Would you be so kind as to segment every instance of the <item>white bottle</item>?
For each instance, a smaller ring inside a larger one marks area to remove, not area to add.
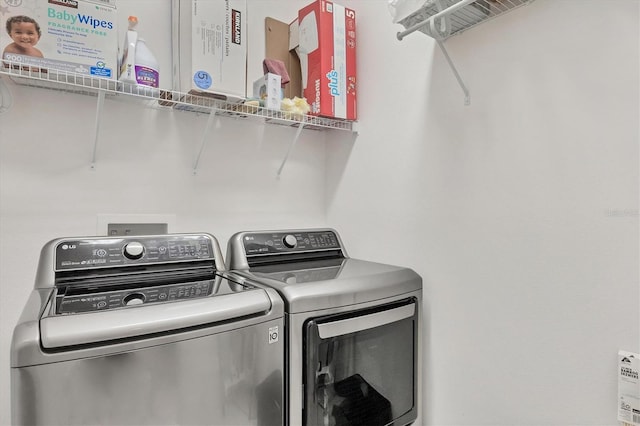
[[[159,88],[159,64],[155,57],[146,45],[144,38],[138,38],[135,51],[135,75],[136,83],[139,85],[147,86],[155,88]]]
[[[120,74],[119,79],[121,82],[136,84],[135,73],[135,53],[138,36],[137,32],[135,29],[139,20],[134,16],[129,16],[128,21],[128,29],[125,35],[125,39],[122,53],[122,57],[120,61]]]
[[[124,83],[123,90],[128,93],[134,93],[154,96],[159,94],[159,64],[155,57],[146,45],[145,40],[139,37],[135,28],[138,22],[137,17],[133,16],[129,16],[129,26],[126,35],[121,63],[121,70],[120,81]]]

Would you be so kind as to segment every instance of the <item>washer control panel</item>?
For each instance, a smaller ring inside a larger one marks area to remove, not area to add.
[[[82,294],[75,295],[59,296],[57,302],[57,314],[65,314],[98,311],[139,305],[183,300],[208,296],[212,293],[214,280],[206,280],[197,282],[129,289],[124,289],[113,291]]]
[[[243,237],[243,243],[245,250],[246,256],[272,254],[282,254],[300,252],[335,250],[341,248],[340,244],[335,232],[330,230],[322,230],[320,231],[303,231],[299,232],[293,231],[254,233],[246,233]]]
[[[63,240],[56,245],[55,252],[56,271],[137,265],[196,260],[205,260],[214,258],[213,244],[211,238],[204,234],[183,235],[177,235],[122,237],[114,238],[103,237]]]

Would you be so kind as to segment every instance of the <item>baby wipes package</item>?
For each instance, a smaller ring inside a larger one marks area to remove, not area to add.
[[[4,0],[4,6],[0,15],[1,30],[0,35],[0,45],[4,66],[29,66],[44,70],[58,70],[70,73],[113,79],[118,77],[118,39],[115,0]]]

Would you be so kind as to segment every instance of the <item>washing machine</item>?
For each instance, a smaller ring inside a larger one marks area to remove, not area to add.
[[[421,367],[420,356],[421,346],[422,278],[409,268],[350,258],[338,233],[333,229],[298,229],[292,230],[238,232],[229,239],[227,254],[227,271],[242,283],[275,289],[285,301],[286,353],[286,408],[288,425],[359,426],[406,425],[416,421],[419,409]]]
[[[12,425],[282,425],[284,414],[284,339],[279,337],[284,327],[284,304],[275,291],[223,277],[224,262],[217,240],[209,233],[148,236],[66,238],[53,240],[42,248],[33,291],[14,330],[11,351],[11,391]]]

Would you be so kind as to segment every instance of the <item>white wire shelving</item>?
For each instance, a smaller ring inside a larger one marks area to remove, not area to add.
[[[212,130],[214,117],[226,117],[273,125],[286,126],[296,128],[296,133],[287,153],[278,171],[279,177],[289,155],[299,138],[302,130],[334,130],[356,132],[354,121],[299,114],[293,112],[270,109],[240,102],[232,102],[212,96],[146,88],[138,85],[126,84],[113,80],[52,69],[43,69],[3,60],[0,66],[0,77],[5,76],[17,84],[97,97],[96,118],[91,166],[95,168],[97,146],[104,102],[105,98],[116,99],[139,104],[145,107],[183,111],[209,115],[202,138],[201,145],[194,163],[193,171],[196,173],[208,133]]]
[[[535,0],[425,0],[420,8],[405,16],[400,17],[395,22],[404,26],[405,30],[397,33],[397,38],[401,40],[408,35],[418,31],[436,40],[465,95],[465,104],[470,105],[470,95],[468,90],[444,47],[443,41],[449,38],[525,5],[529,4]]]
[[[397,21],[407,29],[397,34],[400,40],[409,34],[418,31],[436,39],[444,40],[497,17],[532,2],[534,0],[427,0],[421,8]]]

